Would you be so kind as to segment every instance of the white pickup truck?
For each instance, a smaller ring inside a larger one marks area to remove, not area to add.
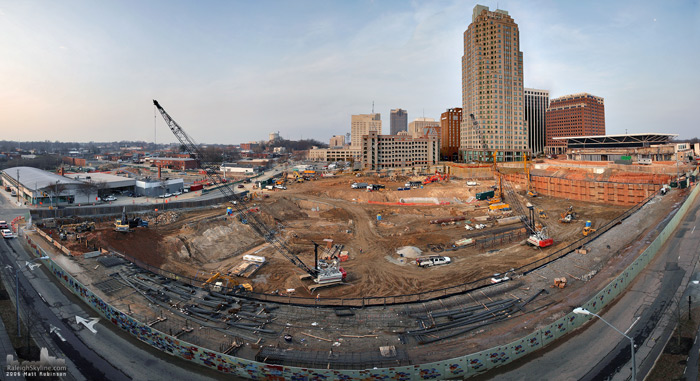
[[[442,256],[430,256],[428,257],[422,257],[416,258],[416,262],[418,266],[423,267],[429,267],[439,265],[452,263],[450,257]]]

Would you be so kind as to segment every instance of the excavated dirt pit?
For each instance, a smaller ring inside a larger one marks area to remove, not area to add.
[[[449,180],[406,191],[395,190],[411,178],[390,179],[344,177],[317,180],[299,184],[289,184],[286,191],[266,192],[270,197],[253,200],[248,205],[265,223],[287,242],[288,247],[309,267],[313,267],[313,241],[325,246],[324,239],[332,239],[334,244],[342,244],[350,259],[340,264],[348,273],[345,285],[318,290],[325,297],[349,297],[398,295],[452,286],[516,268],[542,257],[582,237],[581,231],[585,221],[590,220],[594,227],[603,225],[624,211],[625,207],[576,202],[548,197],[521,199],[521,203],[529,202],[548,213],[549,219],[542,220],[556,244],[546,249],[536,249],[523,243],[528,236],[520,223],[502,226],[497,223],[499,218],[513,216],[515,212],[489,212],[486,202],[472,199],[477,192],[488,190],[493,182],[483,181],[477,187],[467,187],[464,180]],[[221,207],[191,212],[167,212],[145,217],[155,222],[148,228],[138,228],[127,234],[115,232],[111,222],[99,223],[97,231],[82,234],[80,243],[71,237],[64,243],[74,250],[86,252],[96,246],[116,251],[162,269],[200,279],[217,272],[226,273],[239,264],[245,254],[264,256],[268,262],[249,279],[235,278],[239,282],[252,284],[256,292],[273,293],[293,289],[298,296],[309,296],[306,286],[311,282],[298,279],[303,272],[259,237],[249,225],[241,224],[237,218],[225,216],[226,207]],[[413,259],[401,257],[395,250],[404,246],[416,246],[426,255],[445,255],[451,257],[452,264],[420,269]],[[374,192],[352,189],[349,184],[356,182],[382,183],[387,189]],[[569,224],[559,223],[560,214],[570,206],[579,213],[579,219]],[[423,201],[429,198],[436,199],[444,205],[394,205],[401,200]],[[441,252],[465,237],[475,238],[476,243],[453,251]],[[431,225],[430,220],[463,217],[467,220]],[[488,225],[484,230],[465,230],[465,223]],[[489,218],[479,222],[475,218]]]

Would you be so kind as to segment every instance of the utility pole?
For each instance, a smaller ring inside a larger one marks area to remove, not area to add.
[[[17,200],[18,204],[19,204],[20,184],[20,172],[18,167],[17,172],[17,182],[16,186]]]

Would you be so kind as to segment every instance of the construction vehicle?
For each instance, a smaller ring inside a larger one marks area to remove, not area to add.
[[[538,217],[541,219],[546,219],[548,218],[548,214],[542,209],[538,209]]]
[[[547,247],[553,245],[553,239],[547,235],[546,226],[539,226],[535,225],[534,207],[530,205],[527,209],[531,212],[526,213],[518,197],[512,187],[506,179],[502,177],[497,167],[497,151],[493,151],[492,155],[494,176],[497,178],[498,184],[497,188],[498,192],[498,197],[494,197],[489,203],[492,205],[499,205],[504,199],[504,187],[510,201],[510,205],[512,205],[517,215],[526,216],[530,217],[523,217],[522,221],[526,228],[532,233],[528,239],[527,242],[541,248]],[[470,118],[472,119],[472,123],[482,143],[482,149],[486,152],[490,151],[485,138],[483,137],[477,121],[474,115],[470,113]]]
[[[230,276],[224,275],[219,272],[217,272],[205,281],[204,281],[201,288],[209,288],[213,291],[220,292],[224,287],[229,288],[237,289],[238,288],[251,292],[253,291],[253,287],[248,283],[240,283]],[[226,285],[222,282],[214,282],[217,280],[221,280],[226,281]]]
[[[586,221],[585,225],[582,231],[583,236],[587,236],[592,233],[596,232],[596,229],[593,228],[592,225],[591,221]]]
[[[574,211],[573,206],[569,206],[566,211],[561,214],[561,217],[560,222],[563,223],[569,223],[577,219],[577,213]]]
[[[267,226],[262,220],[258,213],[252,212],[245,204],[240,196],[236,194],[228,183],[222,183],[222,186],[218,187],[220,191],[233,207],[240,221],[246,221],[246,224],[252,228],[254,232],[260,236],[289,261],[303,271],[317,283],[326,283],[330,280],[331,282],[338,283],[347,277],[347,273],[336,263],[323,269],[319,269],[319,265],[317,249],[318,245],[314,243],[315,259],[314,267],[310,268],[290,249],[284,241],[280,239],[276,231]],[[191,157],[197,159],[203,157],[198,145],[170,116],[160,105],[157,100],[153,100],[154,105],[165,121],[168,127]],[[205,171],[206,176],[214,183],[221,183],[219,174],[215,171]]]
[[[445,174],[441,174],[437,171],[435,174],[425,179],[421,184],[426,185],[435,182],[443,181],[449,178],[449,175]]]
[[[126,215],[125,208],[124,206],[121,217],[121,218],[116,220],[115,223],[115,231],[119,232],[126,233],[130,232],[129,222]]]
[[[527,243],[531,244],[536,247],[542,248],[550,246],[553,244],[553,239],[549,237],[546,231],[546,227],[544,227],[534,232],[534,234],[530,235],[528,239],[527,238]]]
[[[524,161],[524,170],[526,179],[526,183],[527,195],[531,197],[537,197],[538,193],[536,192],[532,186],[528,162],[528,158],[527,154],[524,154],[523,163]]]

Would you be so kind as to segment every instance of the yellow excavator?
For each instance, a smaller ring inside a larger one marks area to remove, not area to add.
[[[216,291],[220,291],[222,287],[226,287],[235,289],[237,288],[241,288],[247,291],[252,292],[253,290],[252,285],[248,283],[240,283],[230,276],[224,275],[219,272],[217,272],[205,281],[202,285],[203,288],[207,288],[209,286],[212,290]],[[224,284],[221,282],[212,283],[217,280],[225,280],[228,284]]]

